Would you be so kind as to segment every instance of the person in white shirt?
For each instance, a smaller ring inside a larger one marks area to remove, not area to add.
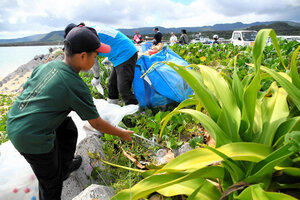
[[[172,46],[177,42],[177,38],[175,34],[174,33],[174,32],[171,33],[170,42],[170,46]]]

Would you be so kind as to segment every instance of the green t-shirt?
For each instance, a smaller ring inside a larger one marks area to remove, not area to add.
[[[89,89],[79,75],[71,67],[60,61],[54,61],[39,66],[33,71],[31,76],[23,86],[24,90],[14,103],[7,116],[7,132],[11,141],[19,152],[33,154],[47,153],[53,148],[56,135],[55,134],[55,130],[64,120],[71,111],[75,111],[79,115],[82,120],[88,120],[97,118],[99,115],[95,106]]]

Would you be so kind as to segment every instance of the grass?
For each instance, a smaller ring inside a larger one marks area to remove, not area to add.
[[[109,135],[106,135],[100,139],[104,142],[103,148],[105,157],[102,159],[113,164],[136,169],[140,169],[137,164],[129,160],[129,158],[124,155],[124,151],[133,158],[136,159],[140,166],[145,166],[158,163],[156,156],[156,153],[160,148],[156,146],[152,146],[148,143],[134,136],[133,137],[133,143],[121,140],[117,137]],[[199,140],[195,141],[195,136],[203,136],[203,130],[195,125],[195,121],[187,115],[179,115],[174,117],[172,125],[167,126],[166,131],[160,144],[166,147],[166,149],[177,149],[185,142],[190,142],[191,146],[196,147],[195,142],[203,142]],[[125,116],[119,125],[127,129],[133,130],[138,134],[146,138],[157,140],[161,126],[160,122],[163,117],[167,115],[170,111],[164,111],[160,108],[153,108],[151,109],[145,109],[132,115]],[[114,187],[116,193],[124,189],[131,187],[142,179],[142,177],[140,173],[105,164],[105,169],[100,172],[100,168],[94,167],[93,170],[92,177],[101,183],[104,179],[100,175],[109,173],[111,176],[110,182],[105,182],[106,186]],[[179,128],[183,126],[183,123],[186,128]],[[168,109],[172,110],[173,108],[169,107]]]
[[[5,142],[9,140],[7,135],[6,133],[6,129],[7,113],[12,105],[15,99],[15,96],[9,95],[4,95],[0,94],[1,98],[0,105],[0,145]]]

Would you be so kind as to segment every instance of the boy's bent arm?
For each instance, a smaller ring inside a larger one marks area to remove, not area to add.
[[[101,132],[103,132],[112,135],[118,136],[124,140],[129,140],[131,141],[132,139],[130,135],[131,134],[133,134],[133,131],[126,130],[118,128],[114,126],[113,126],[101,118],[99,117],[94,119],[88,120],[88,121],[92,127]]]

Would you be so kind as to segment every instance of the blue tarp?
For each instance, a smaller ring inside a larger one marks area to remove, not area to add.
[[[193,91],[188,85],[181,77],[178,73],[169,66],[160,61],[169,61],[181,65],[186,66],[190,64],[165,45],[162,50],[156,54],[149,56],[144,55],[140,57],[136,64],[135,70],[135,74],[133,83],[133,87],[134,93],[141,107],[146,107],[160,106],[165,105],[172,102],[177,102],[179,103],[190,97],[187,96],[193,94]],[[145,76],[141,78],[141,77],[154,63],[158,63],[148,71]]]

